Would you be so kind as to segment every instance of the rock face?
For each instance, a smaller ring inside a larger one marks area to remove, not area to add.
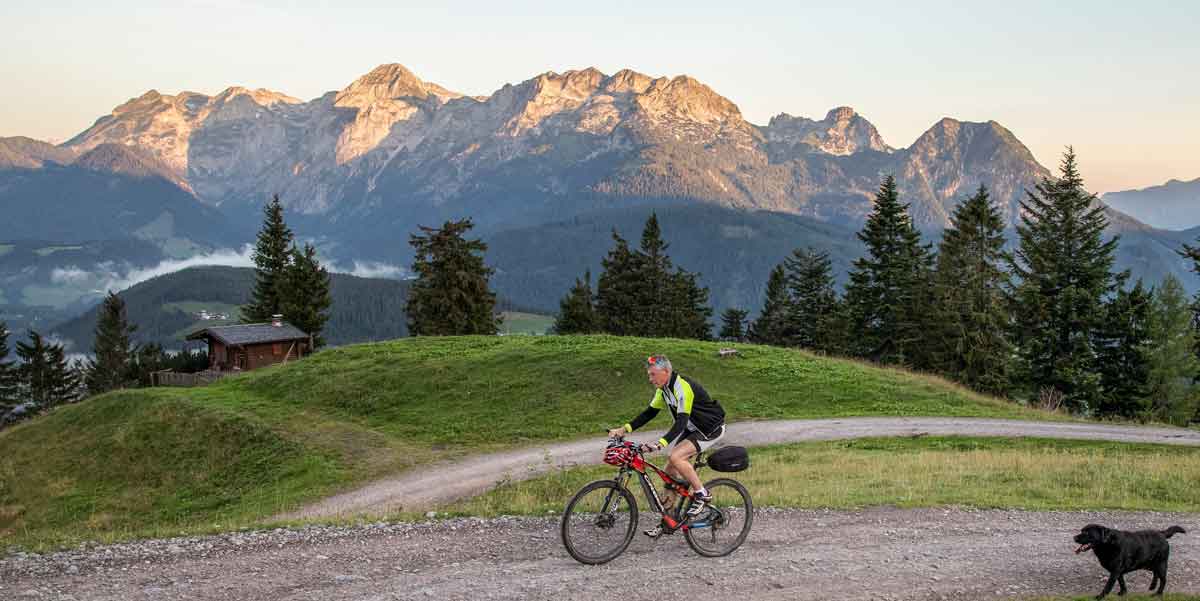
[[[951,207],[981,184],[988,185],[1014,220],[1019,196],[1047,173],[1012,134],[996,123],[939,122],[908,148],[896,149],[885,143],[872,123],[849,107],[833,108],[821,121],[781,114],[764,127],[746,122],[737,106],[691,76],[653,78],[627,69],[609,76],[593,68],[562,73],[548,72],[482,97],[468,97],[422,80],[400,64],[381,65],[343,89],[306,102],[265,90],[229,89],[213,97],[193,93],[165,96],[153,91],[123,104],[63,147],[77,154],[107,143],[129,146],[167,166],[178,182],[204,202],[241,215],[277,192],[289,209],[312,216],[333,237],[349,232],[368,237],[453,215],[471,215],[477,222],[527,225],[547,216],[567,216],[599,207],[677,197],[724,207],[769,209],[836,222],[857,223],[869,212],[881,175],[894,172],[919,224],[933,228],[946,225]]]

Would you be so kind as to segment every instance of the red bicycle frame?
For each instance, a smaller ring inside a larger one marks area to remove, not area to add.
[[[699,524],[690,524],[685,520],[678,519],[685,505],[692,501],[693,495],[687,483],[676,479],[666,472],[645,459],[641,451],[634,448],[634,455],[628,463],[622,466],[615,480],[620,487],[625,488],[632,474],[636,474],[647,499],[662,517],[666,532],[685,531],[692,527],[704,527]],[[672,516],[648,478],[647,467],[661,478],[669,490],[680,496],[676,514]],[[605,502],[603,511],[607,512],[611,502],[612,492]],[[700,459],[697,454],[696,467],[704,467]]]

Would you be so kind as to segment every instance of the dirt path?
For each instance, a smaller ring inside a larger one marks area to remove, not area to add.
[[[380,515],[401,510],[421,510],[438,504],[481,493],[502,480],[516,481],[534,477],[552,469],[599,462],[605,439],[595,438],[475,457],[450,464],[427,468],[374,482],[356,490],[330,497],[279,518],[288,519],[360,515]],[[1145,427],[1073,422],[1044,422],[1017,420],[931,417],[927,418],[853,418],[743,422],[729,425],[724,443],[757,446],[780,443],[885,436],[942,435],[1038,437],[1138,442],[1200,446],[1200,431],[1165,427]]]
[[[986,511],[955,509],[877,509],[862,511],[759,510],[750,537],[740,550],[723,559],[706,559],[694,555],[679,536],[652,542],[639,535],[625,555],[601,567],[584,566],[571,560],[559,542],[556,518],[463,519],[421,524],[381,524],[353,527],[316,527],[172,540],[146,541],[45,556],[11,557],[0,561],[1,599],[144,600],[330,600],[627,599],[631,601],[672,599],[835,600],[1015,599],[1045,594],[1097,594],[1105,576],[1092,554],[1074,555],[1071,537],[1084,524],[1097,522],[1127,529],[1181,525],[1193,533],[1173,536],[1167,591],[1200,592],[1200,514]],[[1148,588],[1151,575],[1140,571],[1126,578],[1132,592]]]

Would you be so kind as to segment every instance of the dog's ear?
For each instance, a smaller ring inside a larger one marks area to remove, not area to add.
[[[1102,527],[1099,532],[1101,540],[1103,544],[1115,544],[1117,539],[1116,532],[1108,528],[1104,528]]]

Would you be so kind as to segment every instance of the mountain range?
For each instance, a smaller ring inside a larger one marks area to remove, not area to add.
[[[168,96],[153,90],[126,102],[62,145],[54,146],[23,138],[0,139],[0,212],[20,218],[0,227],[0,237],[67,241],[110,237],[121,231],[156,244],[168,256],[250,240],[265,200],[278,193],[299,236],[314,240],[332,261],[362,259],[406,264],[410,256],[406,237],[418,226],[469,215],[493,246],[497,289],[519,303],[551,309],[581,268],[597,267],[614,227],[633,237],[631,216],[668,209],[679,218],[663,223],[668,240],[675,239],[677,263],[708,275],[717,306],[755,306],[768,270],[785,249],[810,243],[832,251],[844,266],[859,252],[853,233],[862,224],[883,175],[894,174],[917,225],[936,238],[957,203],[986,184],[1010,225],[1019,221],[1019,202],[1042,178],[1052,175],[1012,133],[997,122],[938,121],[907,147],[889,145],[867,119],[849,107],[835,107],[819,120],[780,113],[763,126],[748,122],[734,103],[690,76],[652,77],[626,69],[608,75],[594,68],[544,73],[484,96],[465,95],[425,81],[401,65],[387,63],[342,88],[306,102],[271,90],[231,87],[214,96],[188,92]],[[1111,232],[1125,235],[1118,262],[1144,274],[1176,273],[1193,289],[1185,263],[1173,254],[1183,234],[1161,231],[1111,209]],[[578,227],[604,234],[580,244]],[[736,283],[715,279],[717,273],[742,275]],[[550,234],[556,237],[553,254],[544,252]]]
[[[1175,230],[1200,226],[1200,177],[1190,181],[1170,180],[1164,184],[1141,189],[1109,193],[1102,195],[1102,201],[1110,206],[1154,227]]]

